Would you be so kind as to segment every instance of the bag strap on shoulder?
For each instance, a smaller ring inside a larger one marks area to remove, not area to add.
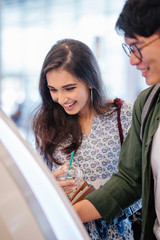
[[[146,121],[150,111],[155,101],[155,98],[156,100],[158,93],[159,95],[160,87],[160,83],[159,83],[155,85],[148,94],[146,98],[144,106],[142,111],[141,120],[140,138],[142,142],[144,130]]]
[[[120,117],[121,108],[124,102],[124,101],[119,98],[115,98],[114,101],[115,106],[116,104],[117,110],[117,115],[118,127],[120,139],[121,144],[122,146],[123,140],[123,134],[121,122]]]

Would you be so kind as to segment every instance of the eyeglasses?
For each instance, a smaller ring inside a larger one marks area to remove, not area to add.
[[[142,57],[141,50],[145,47],[149,45],[159,39],[160,39],[160,37],[157,37],[157,38],[147,43],[143,46],[140,48],[139,48],[134,44],[130,45],[130,46],[125,43],[122,44],[123,49],[129,58],[131,56],[131,52],[140,60],[142,60]]]

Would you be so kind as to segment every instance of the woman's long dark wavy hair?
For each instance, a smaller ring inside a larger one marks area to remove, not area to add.
[[[53,153],[58,145],[70,139],[70,144],[66,146],[63,150],[64,153],[69,154],[74,150],[75,152],[81,144],[82,140],[82,134],[80,125],[78,115],[71,115],[67,114],[61,105],[53,101],[50,94],[47,84],[46,75],[48,71],[55,69],[55,70],[60,69],[64,70],[68,72],[84,83],[93,88],[92,91],[93,96],[91,101],[92,106],[98,114],[103,114],[104,109],[109,108],[111,104],[107,104],[100,72],[98,65],[93,53],[88,46],[81,42],[77,40],[69,39],[65,39],[57,42],[51,49],[46,56],[43,64],[40,76],[39,89],[40,94],[42,99],[42,102],[34,116],[32,125],[35,136],[36,142],[36,147],[39,151],[47,160],[51,165],[53,161],[54,162],[60,164],[58,160],[53,157]]]

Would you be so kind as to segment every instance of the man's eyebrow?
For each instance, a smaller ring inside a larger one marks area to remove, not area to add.
[[[129,46],[136,45],[137,45],[138,41],[139,40],[134,39],[136,40],[134,41],[133,42],[129,44]]]
[[[129,45],[139,45],[144,44],[144,41],[143,40],[139,40],[135,39],[135,42],[134,42]]]

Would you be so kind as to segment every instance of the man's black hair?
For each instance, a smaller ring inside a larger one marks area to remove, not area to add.
[[[127,0],[120,14],[115,26],[116,30],[119,34],[122,34],[127,37],[134,38],[135,38],[135,34],[145,37],[148,37],[157,32],[160,30],[160,0]]]

